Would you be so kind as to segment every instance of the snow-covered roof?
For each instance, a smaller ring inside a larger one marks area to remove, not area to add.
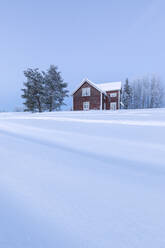
[[[97,84],[92,82],[88,79],[84,79],[81,83],[72,93],[72,95],[86,82],[88,83],[99,91],[106,95],[106,91],[122,90],[121,89],[121,82],[110,82],[101,84]]]
[[[96,84],[98,88],[99,88],[103,91],[105,92],[108,91],[121,90],[121,82],[107,82],[109,83],[97,84]]]

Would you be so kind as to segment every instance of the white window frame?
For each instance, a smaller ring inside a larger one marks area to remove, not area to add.
[[[110,92],[110,97],[117,97],[117,93],[115,92],[111,93]]]
[[[90,87],[85,87],[87,88],[82,88],[82,96],[90,96]]]
[[[117,108],[117,102],[111,102],[110,105],[110,110],[116,110]]]
[[[90,109],[90,102],[83,102],[83,110],[86,111]]]

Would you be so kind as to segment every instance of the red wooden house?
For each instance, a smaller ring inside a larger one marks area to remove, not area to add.
[[[121,87],[121,82],[116,82],[100,84],[96,84],[87,79],[86,79],[81,82],[81,83],[75,90],[72,94],[73,98],[73,110],[113,110],[120,109],[120,105]]]

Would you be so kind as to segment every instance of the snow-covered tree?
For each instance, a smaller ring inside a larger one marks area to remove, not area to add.
[[[44,100],[46,109],[50,110],[48,111],[58,110],[60,109],[63,104],[64,106],[64,98],[68,96],[67,83],[64,82],[61,76],[61,74],[58,70],[58,67],[51,65],[47,72],[48,73],[44,73],[44,83],[45,91]]]
[[[122,103],[124,104],[124,108],[126,109],[131,108],[132,104],[132,89],[129,83],[128,79],[127,78],[123,88],[122,93]]]
[[[24,104],[26,107],[25,111],[37,112],[35,111],[42,112],[44,109],[44,79],[42,73],[40,73],[38,68],[34,69],[28,69],[24,71],[24,74],[27,80],[28,81],[24,83],[25,88],[22,89],[23,92],[22,97],[25,101]]]
[[[150,81],[149,77],[144,77],[144,79],[143,77],[141,81],[142,93],[142,108],[149,108],[150,106]]]
[[[127,79],[125,84],[123,88],[122,97],[122,102],[123,102],[125,106],[123,107],[128,108],[138,109],[145,108],[154,108],[163,107],[164,105],[164,89],[163,85],[158,77],[154,76],[144,76],[144,77],[136,79],[131,82]]]
[[[36,111],[40,112],[48,110],[48,111],[59,110],[62,105],[64,105],[64,99],[67,95],[68,97],[67,83],[64,82],[61,76],[61,74],[56,66],[51,65],[49,69],[45,73],[44,71],[40,72],[39,69],[27,69],[24,73],[25,76],[27,80],[24,84],[25,87],[21,90],[23,91],[22,98],[25,99],[24,105],[26,106],[25,112],[26,111],[36,112]]]
[[[151,79],[151,98],[150,107],[153,108],[158,108],[162,106],[163,104],[163,95],[164,93],[163,88],[161,84],[160,79],[154,76]]]
[[[132,91],[133,89],[132,98],[133,106],[131,106],[135,109],[139,109],[144,107],[143,106],[145,101],[145,93],[143,89],[143,85],[142,87],[143,84],[141,79],[137,79],[133,81],[132,84]]]

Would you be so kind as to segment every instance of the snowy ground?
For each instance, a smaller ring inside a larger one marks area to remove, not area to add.
[[[19,113],[0,113],[0,248],[114,248],[165,248],[165,109],[155,110],[120,111],[112,112],[107,111],[97,112],[65,112],[37,114]]]

